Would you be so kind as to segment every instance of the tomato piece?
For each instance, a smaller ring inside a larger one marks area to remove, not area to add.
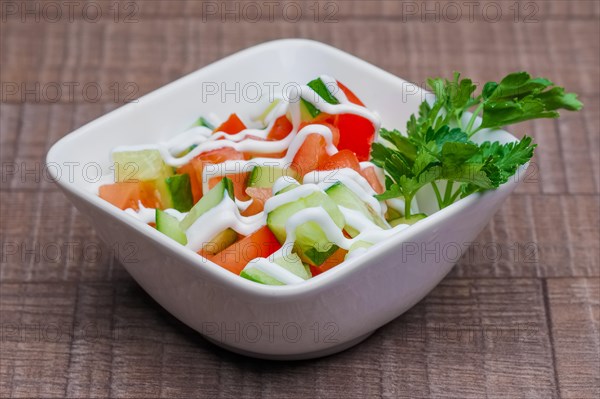
[[[367,119],[357,115],[349,114],[342,114],[337,117],[336,125],[339,129],[340,135],[339,145],[337,146],[339,150],[348,149],[354,152],[360,161],[366,161],[370,159],[371,146],[375,136],[375,129],[372,123]]]
[[[234,194],[235,198],[245,201],[251,199],[246,192],[247,181],[250,173],[245,171],[244,173],[230,174],[225,175],[232,181],[234,190]],[[220,182],[223,178],[223,176],[217,176],[209,179],[209,189],[211,189]]]
[[[230,117],[212,132],[222,132],[230,134],[235,134],[241,131],[246,129],[245,125],[235,113],[234,113],[229,116]]]
[[[281,140],[289,135],[293,128],[292,124],[284,114],[276,120],[271,130],[267,136],[267,140]]]
[[[361,175],[366,179],[373,189],[377,194],[381,194],[385,191],[376,173],[374,166],[370,166],[360,171]]]
[[[230,147],[225,147],[223,148],[217,149],[202,153],[195,157],[191,161],[177,169],[177,173],[180,174],[187,173],[190,177],[191,186],[193,198],[195,203],[203,196],[202,187],[202,175],[203,169],[206,164],[218,164],[230,160],[242,160],[246,159],[244,154]],[[215,178],[217,179],[212,185],[216,184],[222,178]]]
[[[322,273],[322,272],[319,268],[319,267],[313,265],[309,265],[310,270],[313,277]]]
[[[369,160],[372,143],[375,137],[375,129],[373,125],[368,119],[351,114],[338,115],[335,122],[340,131],[340,141],[338,147],[339,150],[348,149],[356,153],[359,161],[365,161]],[[364,106],[363,102],[351,91],[338,80],[338,86],[344,93],[350,102],[357,105]]]
[[[324,124],[328,124],[332,125],[336,122],[335,121],[337,115],[328,114],[323,112],[322,112],[314,118],[308,123]]]
[[[160,198],[157,196],[155,187],[152,182],[146,182],[141,181],[137,182],[123,182],[105,185],[99,187],[99,196],[109,202],[121,209],[131,208],[135,210],[139,209],[138,203],[141,202],[144,207],[151,208],[160,208]]]
[[[273,234],[267,226],[265,226],[213,256],[208,257],[209,260],[238,275],[250,260],[259,257],[267,257],[277,250],[281,248],[281,246]]]
[[[177,174],[185,174],[187,173],[190,177],[191,189],[194,203],[198,202],[202,196],[202,171],[203,165],[202,161],[198,158],[193,158],[191,161],[177,169]]]
[[[244,216],[249,216],[254,215],[264,210],[264,204],[268,199],[272,197],[272,188],[247,187],[245,191],[250,197],[253,201],[249,207],[241,213]]]
[[[346,96],[351,103],[356,104],[364,107],[364,103],[349,89],[344,85],[341,82],[337,81],[338,86]]]
[[[315,124],[320,124],[329,127],[332,132],[332,141],[333,145],[337,147],[340,139],[340,132],[338,128],[333,122],[328,122],[324,121],[318,122],[312,121],[314,122],[305,122],[301,123],[299,127],[299,131],[303,128],[308,125]]]
[[[322,272],[324,272],[338,265],[343,262],[348,251],[344,249],[340,248],[338,250],[333,253],[330,257],[326,259],[324,263],[319,266],[318,269]]]
[[[217,149],[213,150],[199,154],[196,158],[197,158],[207,163],[218,164],[224,162],[228,160],[242,160],[246,159],[243,153],[238,151],[233,148],[229,147],[224,147]]]
[[[341,150],[326,160],[323,165],[318,168],[321,170],[330,170],[346,168],[350,168],[360,173],[360,165],[358,160],[356,156],[353,151],[347,150]]]
[[[329,156],[326,150],[326,142],[323,136],[316,134],[310,134],[306,136],[305,140],[298,150],[293,159],[291,167],[299,174],[303,176],[308,173],[315,170],[328,159]]]
[[[203,163],[203,168],[208,164],[218,164],[232,160],[242,160],[246,159],[244,154],[230,147],[226,147],[217,149],[200,154],[196,158],[201,160]],[[250,198],[245,193],[245,186],[249,173],[234,173],[226,175],[234,182],[234,189],[236,198],[245,200]],[[221,176],[213,177],[209,180],[209,188],[213,187],[222,179],[222,175]],[[200,181],[202,184],[202,172],[200,175]]]

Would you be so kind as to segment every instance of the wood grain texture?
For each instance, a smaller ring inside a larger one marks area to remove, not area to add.
[[[383,328],[361,345],[341,354],[320,360],[291,363],[260,362],[228,353],[213,346],[169,315],[129,279],[113,283],[4,283],[2,293],[3,356],[2,369],[3,393],[18,396],[26,392],[34,396],[131,396],[142,397],[237,396],[240,391],[250,397],[288,397],[327,395],[360,398],[377,396],[394,397],[432,396],[437,397],[552,397],[555,391],[549,336],[547,329],[541,282],[531,279],[447,279],[415,308]]]
[[[472,21],[462,2],[337,1],[316,3],[320,13],[315,21],[314,2],[281,1],[276,7],[300,7],[302,16],[296,21],[276,10],[271,20],[265,12],[257,22],[249,12],[223,19],[221,7],[241,10],[253,2],[148,1],[122,2],[116,20],[111,1],[94,1],[104,12],[96,23],[79,15],[72,21],[33,20],[3,9],[0,18],[0,76],[2,83],[0,110],[0,156],[2,168],[0,191],[0,397],[305,397],[590,398],[600,395],[599,333],[600,271],[600,134],[600,40],[600,1],[479,2]],[[338,355],[313,361],[276,363],[252,360],[218,349],[168,314],[139,288],[81,215],[69,203],[48,178],[42,162],[50,145],[72,130],[122,105],[130,96],[137,97],[227,55],[257,43],[284,37],[307,37],[329,43],[420,85],[426,78],[459,70],[481,83],[516,69],[547,77],[580,94],[585,106],[581,113],[520,125],[513,132],[532,135],[540,146],[522,184],[499,211],[443,283],[411,310],[379,330],[364,343]],[[326,4],[335,4],[334,21],[325,22]],[[494,7],[500,6],[501,18],[496,22],[489,21]],[[87,83],[101,88],[101,95],[82,89]],[[456,22],[451,6],[458,4],[463,15]],[[51,90],[58,85],[64,90],[58,96]],[[72,95],[65,89],[75,84]]]
[[[600,281],[596,279],[584,279],[569,278],[565,279],[552,279],[547,282],[547,295],[551,310],[552,336],[554,347],[560,392],[564,398],[595,397],[600,396],[600,377],[597,372],[600,368],[600,360],[598,356],[600,349]]]

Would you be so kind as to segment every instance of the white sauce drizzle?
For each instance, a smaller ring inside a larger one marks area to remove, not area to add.
[[[156,208],[147,208],[143,205],[141,201],[138,201],[138,211],[132,208],[128,208],[123,210],[128,214],[141,221],[146,224],[151,223],[155,223],[156,221],[155,214],[156,216]],[[180,222],[187,214],[187,212],[184,213],[180,212],[175,209],[166,209],[165,212],[170,215],[176,217]]]
[[[310,134],[320,134],[326,141],[328,155],[338,152],[332,141],[332,132],[327,126],[317,124],[309,125],[298,131],[300,123],[300,101],[288,101],[278,97],[278,102],[264,119],[265,129],[248,128],[236,134],[213,132],[206,127],[196,126],[168,140],[157,144],[116,147],[113,152],[158,149],[166,164],[176,167],[186,164],[193,158],[205,152],[221,148],[229,147],[241,152],[264,154],[286,152],[283,158],[255,158],[251,160],[235,160],[206,166],[203,171],[203,190],[207,193],[209,178],[250,171],[253,166],[264,165],[285,168],[291,164],[297,152]],[[230,228],[243,235],[249,235],[266,224],[266,214],[285,204],[326,189],[337,182],[341,182],[382,217],[387,208],[385,203],[377,201],[373,196],[375,192],[364,178],[351,168],[332,171],[317,171],[305,175],[301,186],[294,178],[285,176],[278,179],[273,186],[273,193],[277,192],[291,184],[298,184],[294,189],[270,198],[265,204],[264,211],[254,216],[246,217],[240,215],[240,211],[248,208],[253,201],[232,200],[228,195],[216,206],[199,217],[186,232],[188,243],[186,247],[196,251],[225,229]],[[288,255],[296,238],[296,228],[310,220],[320,225],[328,240],[347,251],[355,242],[364,241],[374,244],[409,226],[401,225],[385,230],[375,224],[359,211],[339,207],[348,225],[359,231],[359,235],[352,239],[346,238],[325,210],[319,206],[302,210],[289,217],[286,223],[286,243],[268,258],[257,258],[250,261],[246,267],[255,267],[285,284],[296,284],[305,280],[272,261],[278,257]],[[350,102],[335,80],[327,75],[321,75],[321,79],[340,104],[329,104],[319,97],[313,89],[305,85],[300,87],[300,97],[312,104],[321,111],[330,114],[354,114],[365,118],[374,124],[376,134],[380,126],[380,119],[377,113]],[[264,141],[278,118],[287,114],[291,117],[292,131],[285,138],[275,141]],[[146,223],[155,221],[155,209],[143,207],[140,202],[138,211],[128,208],[125,212]],[[166,212],[181,220],[186,215],[169,208]],[[353,257],[365,252],[366,248],[357,248],[349,253],[348,257]],[[373,166],[372,162],[360,162],[361,170]],[[177,156],[193,145],[197,146],[183,156]]]
[[[364,177],[354,170],[349,168],[345,168],[327,171],[314,171],[304,176],[303,183],[318,183],[320,187],[324,190],[339,182],[343,184],[360,198],[364,202],[368,204],[376,213],[383,214],[387,209],[384,203],[379,202],[376,198],[373,197],[376,193]]]
[[[246,236],[251,234],[266,224],[266,215],[262,212],[254,216],[245,217],[240,215],[239,210],[236,204],[228,195],[224,195],[223,200],[217,205],[199,217],[185,232],[188,242],[185,246],[195,251],[199,250],[214,237],[228,228],[235,230],[239,234]]]
[[[312,207],[301,210],[289,217],[286,223],[286,239],[281,249],[275,252],[267,258],[258,258],[253,260],[247,264],[246,268],[256,267],[285,284],[294,284],[305,281],[299,277],[291,278],[287,273],[294,275],[272,261],[274,259],[287,256],[286,251],[289,251],[296,239],[296,229],[305,223],[310,222],[315,222],[320,226],[329,241],[341,248],[349,250],[353,244],[359,241],[365,241],[374,244],[391,236],[410,226],[407,225],[399,225],[387,230],[384,230],[373,225],[369,227],[362,225],[362,227],[366,229],[354,238],[350,239],[345,237],[339,228],[324,209],[320,207]],[[362,224],[365,219],[369,220],[362,215],[358,216],[359,212],[347,209],[343,209],[347,214],[356,219],[350,221],[358,226]],[[354,252],[365,253],[364,248],[360,248],[348,253],[357,256]]]
[[[279,281],[285,284],[295,284],[300,283],[304,281],[302,278],[273,262],[269,259],[265,258],[257,258],[250,261],[246,267],[247,268],[255,268],[269,275]]]

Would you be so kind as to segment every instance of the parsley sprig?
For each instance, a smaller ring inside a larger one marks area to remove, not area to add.
[[[428,80],[428,85],[436,96],[433,105],[426,101],[420,105],[418,115],[412,115],[407,124],[405,136],[397,130],[380,129],[380,135],[387,143],[374,143],[372,149],[372,162],[384,169],[386,177],[386,192],[377,196],[380,200],[403,197],[405,204],[404,219],[408,222],[422,218],[422,214],[412,215],[411,204],[418,190],[428,185],[432,186],[440,209],[472,193],[496,188],[507,181],[519,167],[530,160],[536,146],[528,135],[519,141],[505,144],[494,142],[474,143],[470,138],[482,129],[496,129],[512,124],[534,119],[559,117],[558,108],[574,111],[582,109],[582,104],[574,93],[568,93],[545,78],[532,78],[527,72],[516,72],[508,75],[499,82],[487,82],[480,94],[474,95],[477,87],[470,79],[461,79],[460,74],[455,73],[452,80],[437,78]],[[464,117],[465,112],[475,108],[470,118]],[[438,188],[441,181],[447,182],[443,192]],[[479,115],[482,121],[476,126]]]

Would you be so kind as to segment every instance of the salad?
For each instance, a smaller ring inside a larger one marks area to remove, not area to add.
[[[404,132],[382,128],[379,115],[368,107],[345,85],[325,74],[300,87],[300,101],[288,101],[282,96],[275,98],[261,114],[247,120],[234,113],[222,122],[212,115],[202,116],[187,130],[164,142],[139,146],[124,146],[113,149],[114,183],[99,186],[99,196],[191,250],[231,272],[258,283],[270,285],[283,285],[300,283],[339,265],[427,216],[419,210],[416,193],[426,187],[432,187],[439,210],[468,195],[500,186],[533,156],[534,144],[529,136],[510,144],[472,142],[471,137],[482,129],[493,129],[534,118],[556,118],[558,109],[577,110],[582,107],[576,96],[544,78],[533,79],[525,72],[509,74],[499,82],[487,82],[478,96],[475,84],[457,74],[450,80],[438,78],[427,81],[436,98],[421,104],[418,115],[411,116]]]

